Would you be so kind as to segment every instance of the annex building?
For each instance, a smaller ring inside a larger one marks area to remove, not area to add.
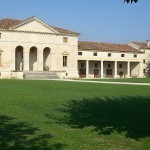
[[[132,42],[128,44],[120,44],[106,43],[92,42],[78,41],[79,33],[49,25],[36,17],[32,17],[24,20],[4,19],[0,20],[0,78],[14,78],[18,79],[29,78],[83,78],[121,78],[140,77],[144,77],[145,67],[146,62],[150,60],[150,42]]]

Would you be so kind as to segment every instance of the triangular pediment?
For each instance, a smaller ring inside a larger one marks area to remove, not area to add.
[[[42,21],[35,17],[33,18],[32,18],[22,22],[16,26],[12,27],[12,30],[25,31],[35,32],[39,32],[54,33],[58,33],[57,31]]]

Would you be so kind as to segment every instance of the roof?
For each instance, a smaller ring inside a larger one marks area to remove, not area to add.
[[[27,22],[28,21],[35,20],[33,19],[37,19],[40,20],[38,18],[34,17],[30,17],[30,18],[23,20],[19,20],[7,18],[0,20],[0,28],[3,29],[11,29],[16,26],[18,26]],[[48,26],[56,31],[61,34],[73,34],[78,35],[81,34],[73,31],[72,31],[57,27],[49,25]]]
[[[9,29],[9,28],[18,24],[22,22],[21,20],[17,20],[6,18],[1,20],[0,21],[0,28],[5,29]]]
[[[71,34],[75,34],[79,35],[81,33],[79,33],[72,31],[64,29],[54,26],[49,25],[51,26],[49,27],[51,27],[60,33]]]
[[[150,47],[147,46],[147,42],[130,42],[140,47],[140,49],[150,49]]]
[[[84,50],[88,51],[92,50],[105,51],[109,51],[124,52],[128,52],[137,53],[141,53],[140,51],[134,48],[133,48],[126,44],[115,44],[111,43],[95,42],[79,41],[78,46],[79,46],[79,50]]]

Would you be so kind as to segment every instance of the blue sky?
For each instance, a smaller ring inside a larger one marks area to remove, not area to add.
[[[1,0],[0,11],[0,19],[6,18],[23,19],[36,15],[39,18],[49,24],[68,29],[79,32],[81,33],[80,40],[91,41],[107,42],[122,43],[127,43],[131,41],[144,41],[150,38],[150,13],[149,9],[150,5],[150,0],[141,0],[136,4],[127,4],[123,2],[125,0],[65,0]]]

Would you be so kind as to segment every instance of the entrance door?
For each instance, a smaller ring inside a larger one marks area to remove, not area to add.
[[[106,69],[106,75],[108,78],[112,78],[112,69]]]
[[[85,78],[86,76],[86,69],[83,68],[79,70],[79,74],[80,78]]]
[[[99,69],[94,69],[94,78],[99,78]]]

